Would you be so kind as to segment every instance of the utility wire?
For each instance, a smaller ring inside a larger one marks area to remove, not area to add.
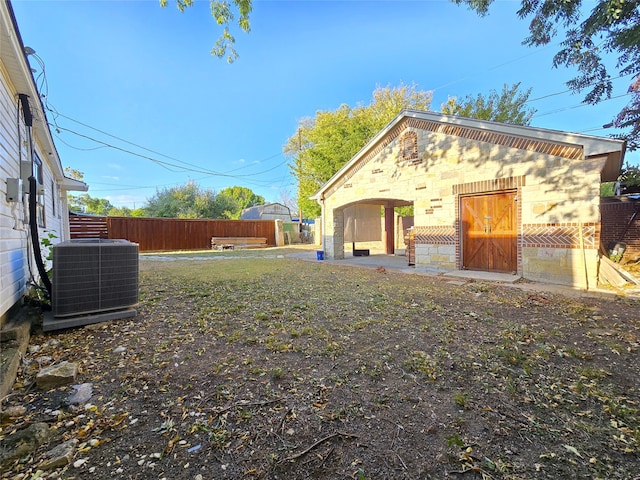
[[[107,146],[103,145],[95,147],[89,148],[83,148],[74,146],[70,144],[64,140],[62,138],[59,134],[55,133],[54,132],[55,137],[62,143],[72,149],[82,151],[92,151],[101,149],[105,148],[109,148]]]
[[[286,160],[266,170],[244,175],[233,175],[216,171],[199,168],[193,168],[161,160],[126,149],[94,138],[67,128],[57,126],[57,130],[65,131],[100,144],[113,149],[148,160],[172,172],[187,171],[205,174],[213,176],[226,177],[240,179],[249,178],[267,173],[279,167],[287,162]],[[180,162],[186,165],[191,165],[184,162]],[[50,123],[49,125],[53,127]]]
[[[145,147],[130,141],[118,136],[111,134],[105,131],[89,125],[85,123],[72,118],[60,113],[56,110],[54,110],[48,106],[47,107],[48,110],[54,113],[59,117],[61,117],[107,136],[113,138],[130,145],[153,154],[161,156],[174,161],[178,163],[190,166],[190,167],[199,168],[201,166],[192,164],[151,149]]]
[[[157,185],[126,185],[103,183],[95,182],[91,182],[91,186],[100,185],[105,187],[114,186],[118,188],[92,188],[92,192],[102,192],[125,191],[147,189],[168,188],[182,185],[182,182],[175,182],[167,184]],[[242,182],[251,185],[263,187],[278,186],[281,188],[284,186],[291,186],[290,179],[281,178],[277,180],[267,180],[260,182],[249,180],[245,180]],[[212,176],[208,175],[197,179],[193,181],[198,182]],[[282,183],[283,181],[288,183]]]
[[[561,94],[573,92],[573,90],[571,89],[567,89],[562,91],[549,94],[539,97],[532,99],[527,100],[525,103],[529,103],[549,98],[554,96],[561,95]],[[616,77],[611,78],[610,81],[611,81],[627,77],[633,74],[628,74],[626,75],[620,75]],[[585,88],[587,88],[595,84],[595,82],[584,87]]]
[[[506,61],[492,67],[485,69],[485,72],[488,72],[516,62],[536,54],[549,48],[555,47],[561,44],[557,43],[552,45],[551,44],[541,48],[537,48],[533,50],[528,53],[514,59]],[[455,80],[453,80],[435,88],[431,91],[436,91],[472,78],[475,79],[477,78],[477,73],[475,73]]]
[[[224,173],[202,169],[199,165],[193,164],[148,148],[75,119],[61,113],[47,102],[46,96],[44,96],[47,110],[54,114],[55,128],[72,133],[102,144],[102,146],[94,148],[112,148],[147,159],[173,172],[178,171],[169,169],[170,166],[184,170],[218,176],[226,176],[234,178],[246,177],[258,175],[272,171],[287,162],[281,163],[270,169],[249,175],[237,176],[230,175],[230,173],[252,167],[249,164]],[[133,152],[95,139],[66,128],[60,127],[57,123],[57,117],[61,117],[100,133],[140,149],[163,157],[192,168],[187,168]],[[491,71],[536,54],[541,49],[536,49],[530,53],[491,67],[486,71]],[[586,104],[581,104],[540,114],[536,114],[532,117],[540,117],[584,106]],[[530,103],[573,91],[569,89],[525,101]],[[46,82],[44,63],[40,57],[34,55],[42,70],[41,74]],[[84,151],[93,150],[89,148],[81,148],[72,146],[59,137],[60,141],[71,148]],[[434,91],[465,79],[464,77],[436,88]],[[279,152],[263,160],[269,160],[283,154]],[[615,80],[625,76],[618,76],[610,80]],[[611,98],[619,98],[620,96]]]
[[[143,146],[125,139],[116,135],[110,133],[65,115],[48,105],[47,104],[47,109],[59,117],[61,117],[100,133],[140,149],[163,157],[185,165],[199,169],[200,165],[190,163]],[[225,174],[252,167],[251,165],[247,165],[225,172]],[[260,161],[260,163],[267,161],[282,154],[281,151]],[[76,148],[79,150],[84,150],[80,148]]]
[[[40,94],[45,97],[48,95],[48,80],[46,74],[45,66],[44,62],[41,57],[34,52],[29,54],[29,57],[34,59],[39,66],[41,70],[35,79],[36,85]],[[40,83],[38,87],[38,82]]]
[[[582,102],[584,103],[576,105],[561,108],[551,111],[539,114],[535,114],[531,117],[533,118],[545,116],[565,111],[583,107],[587,106],[591,106],[591,104]],[[611,97],[605,100],[598,103],[602,103],[606,101],[613,100],[627,96],[631,96],[633,93],[624,93],[626,94],[621,94],[617,96]]]
[[[65,115],[56,110],[48,101],[48,84],[44,62],[39,56],[34,54],[32,56],[42,69],[36,79],[46,109],[54,115],[54,128],[74,134],[100,144],[100,146],[93,148],[83,148],[75,147],[66,142],[58,135],[55,136],[64,144],[71,148],[84,151],[96,150],[103,148],[110,148],[148,160],[171,172],[185,171],[206,174],[206,178],[213,176],[241,179],[245,182],[262,186],[273,185],[274,181],[250,181],[249,178],[270,172],[285,164],[286,160],[269,169],[256,173],[244,175],[231,175],[231,173],[251,167],[252,165],[242,166],[224,173],[206,169],[196,165],[148,148],[107,132]],[[67,128],[59,126],[57,122],[58,117],[61,117],[129,145],[150,153],[169,159],[176,163],[163,161],[153,157],[137,153],[127,149],[110,144]],[[485,71],[492,71],[534,55],[543,50],[539,48],[526,54],[511,60],[506,61],[489,68]],[[533,117],[541,117],[585,106],[588,104],[581,104],[562,108],[548,112],[534,115]],[[524,103],[529,103],[572,92],[571,88],[528,100]],[[436,91],[464,80],[471,77],[466,76],[432,89]],[[279,152],[263,160],[269,160],[283,154]],[[139,186],[130,188],[157,188],[157,186]],[[630,94],[623,94],[603,101],[616,99]],[[625,76],[619,76],[610,80],[615,80]],[[584,131],[600,130],[598,128]]]

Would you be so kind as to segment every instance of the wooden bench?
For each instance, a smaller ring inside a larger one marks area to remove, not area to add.
[[[264,248],[268,246],[266,237],[211,237],[211,248],[217,250],[226,250],[248,248]]]

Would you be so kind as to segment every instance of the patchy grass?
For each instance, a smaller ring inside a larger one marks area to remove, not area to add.
[[[93,382],[95,393],[90,406],[74,411],[63,406],[70,387],[42,393],[27,388],[37,370],[35,361],[25,366],[11,402],[30,405],[27,416],[3,428],[3,433],[36,420],[48,420],[62,439],[79,438],[76,459],[87,459],[80,467],[67,466],[54,473],[61,478],[201,478],[322,479],[492,479],[570,478],[633,479],[640,473],[639,304],[629,299],[576,299],[479,282],[453,286],[439,277],[399,274],[281,258],[245,257],[237,252],[230,261],[195,260],[154,261],[147,257],[141,264],[141,304],[137,318],[32,338],[42,348],[34,355],[78,362],[82,369],[77,382]],[[45,448],[7,469],[1,478],[32,478]],[[112,353],[116,346],[127,347],[123,354]],[[46,411],[61,409],[55,419]]]

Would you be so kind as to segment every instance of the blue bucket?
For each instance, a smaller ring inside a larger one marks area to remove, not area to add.
[[[319,261],[324,259],[324,252],[322,251],[316,251],[317,256],[317,260],[319,260]]]

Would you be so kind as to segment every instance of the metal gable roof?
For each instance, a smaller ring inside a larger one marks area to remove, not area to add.
[[[266,204],[258,205],[246,208],[241,213],[241,219],[250,220],[257,220],[262,219],[263,215],[288,216],[290,219],[290,211],[288,207],[279,203],[268,203]]]

